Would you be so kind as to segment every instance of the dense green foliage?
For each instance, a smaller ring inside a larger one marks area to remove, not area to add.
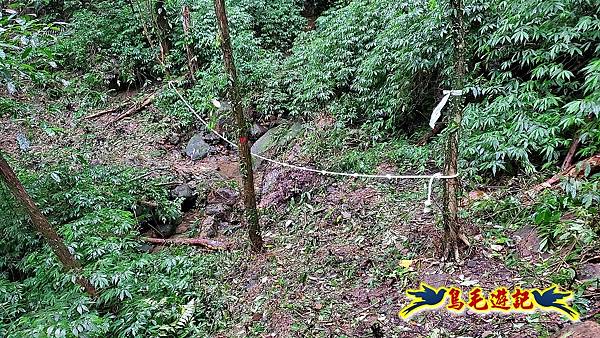
[[[101,293],[97,300],[91,299],[74,283],[71,274],[66,274],[50,249],[33,230],[24,211],[17,206],[4,184],[0,189],[0,237],[4,238],[0,251],[0,305],[2,312],[0,319],[0,334],[23,337],[40,336],[62,337],[67,336],[168,336],[172,334],[202,336],[214,329],[222,310],[218,302],[220,289],[211,283],[217,258],[209,255],[194,255],[190,249],[167,249],[154,253],[145,253],[139,240],[139,222],[146,217],[156,217],[166,222],[179,217],[179,202],[168,200],[164,189],[155,187],[154,182],[143,183],[138,179],[140,172],[114,168],[84,166],[79,168],[56,168],[40,174],[21,172],[20,177],[28,190],[75,255],[85,267],[84,273]],[[139,201],[157,201],[162,208],[152,214],[139,205]]]
[[[374,141],[381,141],[400,130],[412,132],[414,127],[423,126],[442,89],[449,88],[453,48],[450,40],[447,3],[438,1],[376,2],[361,0],[341,2],[318,19],[315,30],[303,31],[307,20],[300,16],[303,4],[293,0],[269,2],[238,0],[230,2],[228,9],[239,72],[247,106],[264,118],[275,116],[313,117],[324,110],[341,122],[340,127],[359,127],[366,130]],[[466,1],[469,90],[465,115],[462,153],[471,174],[524,171],[530,172],[558,163],[575,137],[581,139],[578,157],[594,155],[600,149],[599,100],[600,90],[599,7],[596,0],[545,1],[520,3],[498,0],[492,2]],[[14,92],[15,82],[6,75],[17,69],[27,69],[31,78],[39,82],[48,67],[60,66],[86,75],[66,88],[97,86],[105,83],[114,88],[145,84],[149,80],[186,72],[184,45],[190,42],[199,65],[198,81],[188,94],[201,111],[210,114],[209,98],[225,96],[225,80],[222,72],[212,2],[205,0],[191,3],[192,32],[187,38],[183,33],[180,11],[183,1],[166,1],[170,30],[161,33],[156,26],[156,10],[145,2],[105,2],[71,6],[70,20],[56,44],[35,43],[36,47],[29,46],[38,32],[54,28],[28,16],[15,13],[2,18],[9,24],[1,36],[14,47],[0,54],[5,81]],[[189,112],[167,90],[158,102],[185,121],[191,121]],[[157,62],[159,57],[158,42],[166,38],[174,45],[164,63]]]
[[[425,148],[412,145],[426,129],[429,116],[444,89],[450,89],[454,56],[447,1],[373,1],[227,0],[230,30],[247,115],[259,121],[281,118],[330,121],[325,127],[308,127],[302,153],[330,169],[352,172],[374,172],[380,163],[396,165],[398,171],[422,172],[440,169],[446,130]],[[36,171],[17,171],[25,186],[85,268],[84,273],[101,292],[95,301],[84,294],[31,227],[30,220],[0,183],[0,336],[74,336],[95,337],[206,336],[220,329],[221,319],[227,314],[222,303],[223,286],[215,283],[222,260],[212,255],[198,255],[191,249],[166,249],[148,254],[139,240],[141,223],[152,221],[162,223],[175,222],[180,218],[179,201],[169,200],[165,188],[139,179],[144,174],[132,169],[94,166],[84,162]],[[461,137],[461,176],[480,182],[500,176],[557,168],[574,139],[580,139],[576,160],[600,153],[600,1],[594,0],[483,1],[466,0],[465,7],[467,53],[466,106]],[[209,100],[226,97],[226,86],[212,0],[164,0],[168,29],[158,27],[156,1],[47,1],[15,2],[0,10],[0,117],[24,117],[22,97],[44,91],[53,105],[47,111],[62,112],[62,103],[80,102],[78,116],[105,103],[109,93],[153,86],[159,90],[155,106],[163,113],[175,116],[182,127],[191,127],[196,120],[165,82],[174,80],[195,107],[214,123],[218,117]],[[476,213],[505,216],[503,209],[518,209],[516,225],[533,224],[539,233],[543,251],[570,245],[578,251],[598,240],[599,176],[586,170],[583,178],[562,181],[560,190],[547,192],[528,208],[515,207],[517,201],[479,201],[473,209]],[[187,77],[186,45],[190,45],[198,66],[194,84]],[[190,5],[192,26],[189,36],[183,33],[181,8]],[[162,60],[159,42],[168,40],[171,48]],[[157,202],[158,209],[147,208],[141,201]],[[512,219],[493,220],[510,226]],[[505,236],[498,231],[498,244]],[[555,282],[573,281],[562,277]]]
[[[41,21],[33,15],[19,12],[21,6],[17,4],[0,10],[0,85],[10,94],[14,94],[26,81],[30,81],[37,85],[44,86],[52,77],[52,71],[58,67],[51,47],[54,41],[53,34],[60,30],[58,26]]]
[[[470,24],[467,32],[469,91],[465,120],[464,155],[472,172],[524,169],[529,172],[540,168],[541,163],[553,164],[568,147],[571,139],[579,136],[583,145],[579,152],[581,157],[597,153],[600,140],[598,120],[600,108],[598,70],[599,7],[597,1],[573,1],[518,2],[506,1],[481,2],[468,1],[466,11]],[[317,31],[303,34],[287,62],[284,75],[288,84],[288,106],[291,113],[310,114],[325,109],[349,125],[361,125],[374,135],[421,123],[435,104],[442,88],[448,88],[450,71],[453,58],[447,18],[448,7],[441,2],[384,2],[355,1],[319,19]]]
[[[600,50],[598,43],[600,36],[600,8],[597,1],[586,1],[572,0],[517,3],[506,1],[497,1],[482,6],[480,10],[486,15],[477,29],[478,39],[471,38],[474,52],[473,69],[478,75],[473,78],[476,101],[466,109],[467,140],[466,155],[471,158],[475,169],[505,170],[514,164],[529,172],[536,169],[536,164],[557,162],[561,151],[568,147],[572,138],[579,136],[582,141],[581,156],[588,156],[598,152],[600,144],[599,124],[600,104],[598,73]]]

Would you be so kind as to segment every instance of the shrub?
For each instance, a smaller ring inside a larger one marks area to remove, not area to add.
[[[3,310],[0,314],[0,335],[27,336],[112,336],[117,337],[140,336],[179,335],[205,336],[218,327],[221,315],[220,288],[212,282],[219,256],[195,255],[193,248],[166,249],[153,254],[143,252],[139,240],[138,222],[150,211],[140,209],[137,202],[141,200],[156,201],[160,206],[157,216],[166,219],[179,216],[179,203],[168,200],[164,189],[138,179],[140,173],[130,169],[94,167],[78,164],[73,167],[54,168],[40,174],[19,170],[19,175],[27,189],[64,239],[67,245],[84,266],[84,273],[100,292],[97,300],[90,299],[74,282],[74,276],[66,273],[50,249],[31,228],[28,217],[16,205],[5,186],[0,186],[0,221],[3,225],[0,232],[4,242],[0,250],[0,305]]]

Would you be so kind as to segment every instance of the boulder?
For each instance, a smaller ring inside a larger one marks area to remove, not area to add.
[[[251,128],[250,131],[250,139],[252,140],[256,140],[258,139],[265,134],[268,130],[267,128],[263,126],[256,123],[254,123]]]
[[[138,248],[138,249],[140,252],[149,253],[153,251],[154,246],[146,243],[142,243]]]
[[[217,236],[218,232],[219,222],[212,216],[208,216],[203,220],[202,225],[202,231],[201,236],[203,237],[212,238]]]
[[[270,129],[255,142],[253,144],[251,148],[252,153],[260,155],[264,155],[268,151],[277,145],[282,145],[288,143],[293,143],[291,142],[302,130],[302,124],[298,123],[294,123],[293,125],[280,125],[274,128]],[[253,167],[256,168],[261,164],[262,160],[257,158],[253,158]]]
[[[169,224],[158,224],[155,229],[156,236],[159,237],[164,238],[168,238],[174,235],[177,226],[176,225],[172,223],[167,223]]]
[[[218,203],[220,204],[210,204],[206,206],[205,210],[205,214],[211,216],[213,216],[217,219],[221,220],[225,220],[230,212],[231,212],[231,206],[230,206],[226,204]]]
[[[194,195],[194,191],[189,184],[182,184],[177,186],[171,191],[171,195],[175,198],[185,198],[183,199],[192,198]]]
[[[218,135],[211,131],[208,131],[204,133],[203,140],[209,144],[211,145],[215,145],[219,143],[220,143],[221,139]]]
[[[183,184],[174,188],[171,192],[172,198],[177,199],[183,199],[181,209],[182,212],[186,212],[192,209],[195,205],[197,199],[197,195],[189,184]]]
[[[526,225],[515,232],[516,242],[516,248],[519,255],[522,259],[534,260],[538,258],[539,253],[540,241],[537,231],[533,226]]]
[[[207,197],[207,204],[225,204],[229,206],[232,206],[236,204],[239,197],[239,193],[235,190],[231,188],[227,187],[223,187],[216,190],[210,192]]]
[[[592,321],[586,321],[582,322],[569,325],[562,330],[553,337],[555,338],[595,338],[600,337],[600,325]]]
[[[587,281],[600,280],[600,263],[585,263],[579,268],[577,272],[578,278],[579,279],[583,281]]]
[[[204,141],[203,136],[199,134],[195,134],[190,140],[185,150],[186,155],[190,157],[193,160],[199,160],[207,156],[210,149],[210,145]]]

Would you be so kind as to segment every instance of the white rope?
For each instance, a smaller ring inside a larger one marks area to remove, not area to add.
[[[441,116],[441,112],[444,107],[449,99],[450,96],[460,96],[464,93],[463,92],[462,90],[444,90],[443,92],[444,96],[438,104],[434,109],[431,116],[429,125],[433,130],[435,126],[435,124],[440,117]]]
[[[450,175],[442,175],[442,173],[438,173],[431,175],[394,175],[390,174],[380,175],[339,172],[324,170],[320,170],[307,167],[299,166],[265,157],[259,154],[251,152],[252,156],[277,165],[303,171],[311,172],[324,175],[352,177],[359,178],[390,179],[429,179],[428,198],[425,204],[424,212],[429,212],[429,206],[431,205],[432,185],[434,179],[449,179],[458,177],[458,174]],[[223,135],[210,127],[208,123],[183,97],[171,81],[169,84],[183,103],[200,121],[208,130],[212,132],[228,144],[237,149],[238,145],[228,139]]]

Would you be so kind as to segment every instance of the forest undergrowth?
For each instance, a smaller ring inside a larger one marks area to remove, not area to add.
[[[461,247],[461,262],[443,262],[442,181],[434,180],[432,209],[426,212],[427,180],[390,180],[324,176],[265,163],[256,163],[256,186],[265,253],[251,253],[246,235],[236,151],[207,130],[168,84],[172,83],[213,128],[235,140],[212,1],[10,1],[0,6],[0,148],[28,192],[83,267],[82,273],[99,292],[95,299],[79,289],[74,272],[65,271],[3,182],[0,187],[0,337],[550,337],[573,325],[559,312],[455,314],[443,310],[422,312],[406,322],[397,313],[410,302],[405,291],[425,284],[491,290],[499,286],[545,288],[554,284],[575,294],[571,304],[584,323],[598,322],[600,310],[599,204],[600,132],[600,9],[596,0],[464,1],[468,52],[465,103],[460,145],[460,225],[469,244]],[[433,131],[428,126],[430,112],[451,83],[453,55],[448,3],[440,1],[365,1],[234,0],[226,2],[245,115],[251,122],[251,142],[261,145],[261,154],[298,165],[341,172],[373,174],[432,174],[443,171],[445,141],[453,130],[445,116]],[[210,239],[221,246],[160,245],[149,240]],[[184,28],[186,6],[192,26]]]

